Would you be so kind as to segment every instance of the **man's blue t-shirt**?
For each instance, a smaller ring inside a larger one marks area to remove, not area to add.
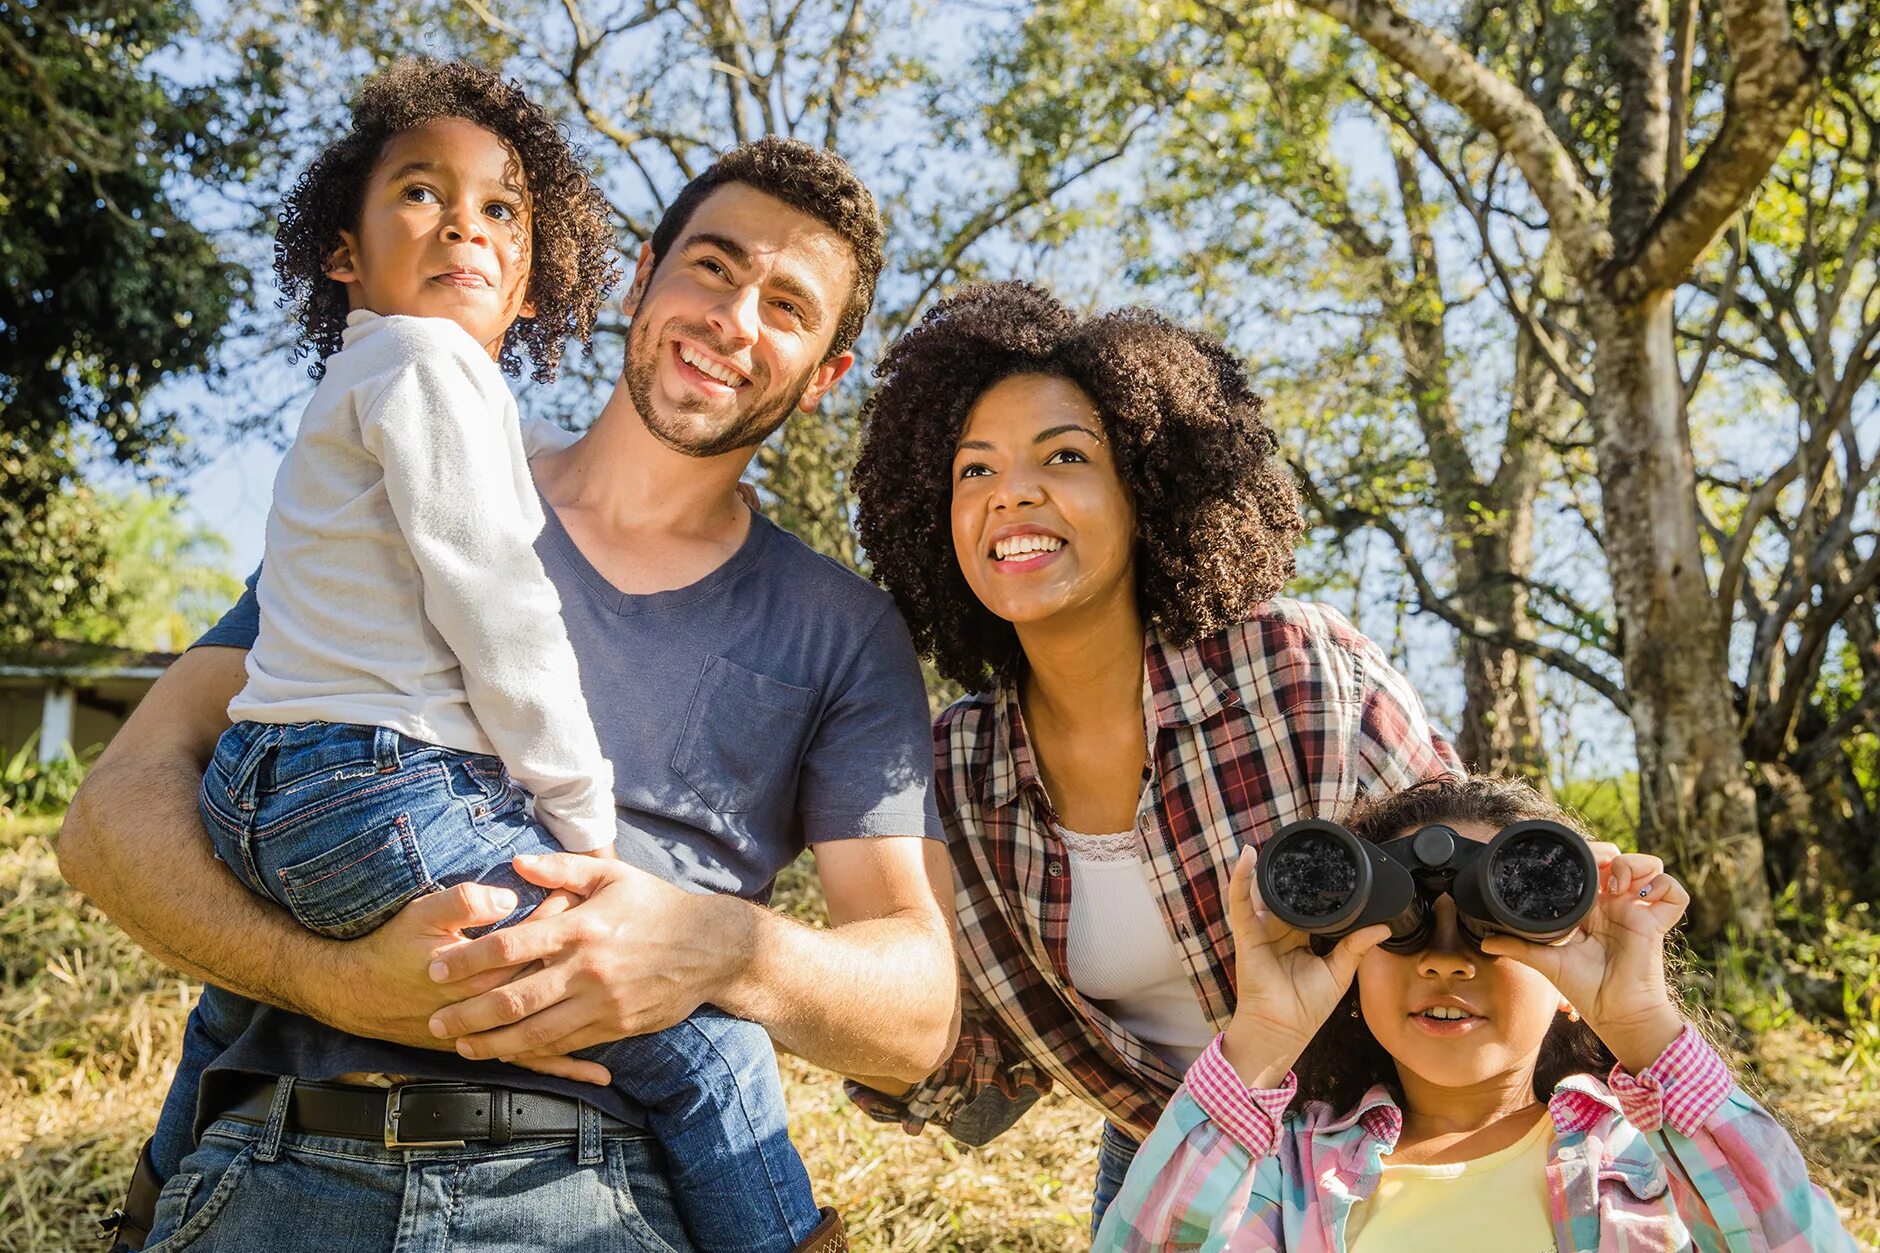
[[[887,594],[757,515],[741,548],[723,565],[689,587],[647,595],[626,595],[609,584],[581,553],[547,507],[548,522],[535,547],[557,591],[602,751],[614,768],[620,856],[681,886],[765,900],[776,875],[808,844],[875,836],[943,837],[932,792],[932,740],[920,670],[907,630]],[[240,1071],[322,1080],[353,1071],[400,1073],[423,1079],[492,1082],[577,1096],[628,1122],[644,1120],[617,1089],[574,1083],[504,1065],[350,1036],[311,1020],[208,988],[212,1021],[229,1044],[208,1071]],[[249,591],[196,645],[252,647],[259,621],[251,579]]]

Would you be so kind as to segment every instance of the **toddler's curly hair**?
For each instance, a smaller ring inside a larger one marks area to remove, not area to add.
[[[301,327],[299,352],[312,354],[309,374],[322,378],[325,358],[339,350],[349,308],[345,287],[324,273],[342,230],[356,229],[367,184],[388,140],[398,134],[441,118],[462,118],[496,133],[518,161],[528,197],[531,246],[528,297],[535,305],[535,317],[517,319],[506,332],[498,362],[507,373],[519,374],[526,349],[536,382],[553,381],[568,337],[589,345],[604,296],[621,277],[609,208],[561,127],[516,84],[476,64],[459,60],[404,59],[364,83],[353,103],[350,131],[318,155],[293,186],[282,206],[275,244],[275,268],[284,304]]]

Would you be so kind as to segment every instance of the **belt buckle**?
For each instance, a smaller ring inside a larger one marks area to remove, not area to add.
[[[401,1101],[405,1086],[430,1086],[426,1085],[399,1085],[391,1088],[387,1096],[383,1129],[384,1146],[389,1149],[464,1147],[466,1142],[462,1140],[407,1140],[400,1137]]]

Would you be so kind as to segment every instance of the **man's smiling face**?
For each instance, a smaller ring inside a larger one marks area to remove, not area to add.
[[[663,444],[693,457],[711,457],[756,446],[780,426],[793,408],[811,411],[853,361],[852,352],[827,356],[855,279],[855,262],[845,241],[822,222],[751,186],[729,182],[701,202],[672,248],[655,262],[645,249],[627,309],[632,319],[626,367],[626,385],[643,423]]]

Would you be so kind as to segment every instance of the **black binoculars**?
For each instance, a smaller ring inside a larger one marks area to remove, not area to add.
[[[1434,901],[1446,892],[1454,898],[1459,929],[1474,946],[1491,934],[1506,934],[1544,944],[1568,936],[1590,910],[1597,894],[1597,867],[1587,841],[1564,825],[1546,820],[1525,820],[1506,827],[1486,844],[1464,838],[1451,827],[1435,823],[1380,844],[1362,840],[1337,823],[1309,818],[1284,827],[1260,848],[1256,877],[1263,902],[1279,919],[1310,934],[1313,951],[1323,956],[1346,934],[1380,923],[1389,923],[1391,934],[1381,947],[1397,952],[1415,952],[1427,946],[1435,924]]]

